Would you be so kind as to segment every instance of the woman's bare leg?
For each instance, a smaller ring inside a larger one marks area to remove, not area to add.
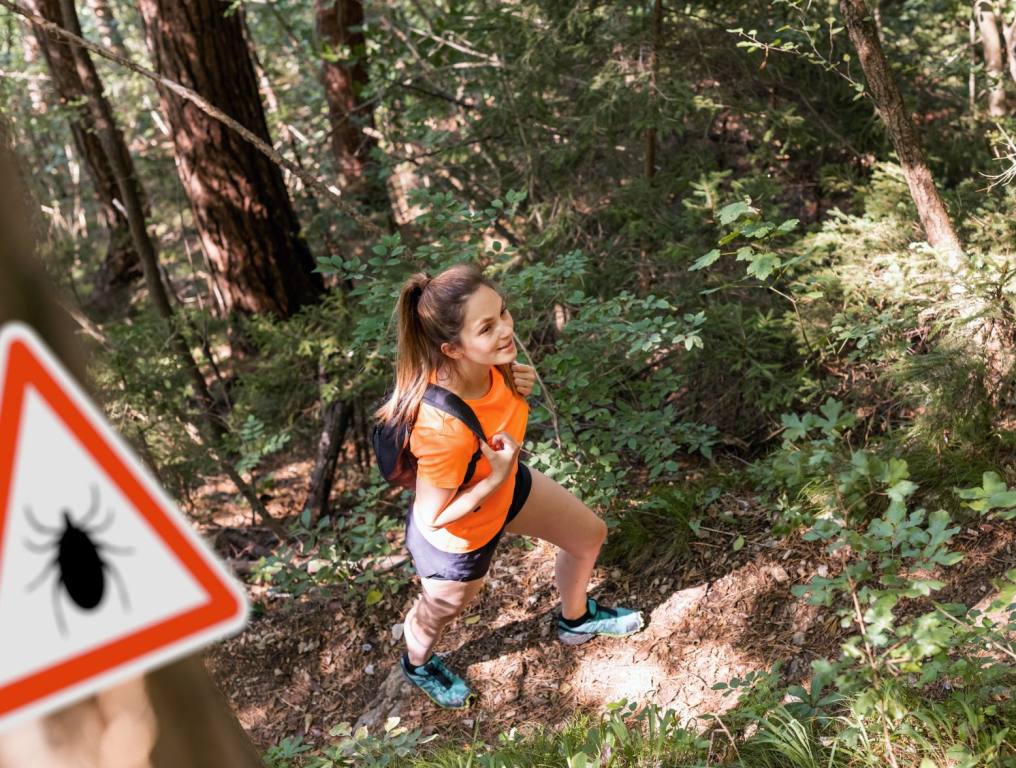
[[[433,648],[439,640],[447,625],[462,612],[483,586],[484,578],[466,582],[422,578],[422,592],[404,619],[404,635],[409,663],[415,665],[422,665],[430,658]]]
[[[555,481],[531,467],[532,483],[530,493],[521,511],[507,527],[509,532],[540,538],[559,547],[555,567],[556,579],[562,602],[562,616],[567,619],[579,618],[586,612],[586,590],[598,555],[607,533],[606,524],[573,494]]]

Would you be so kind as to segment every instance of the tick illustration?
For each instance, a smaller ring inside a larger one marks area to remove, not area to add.
[[[88,611],[94,610],[101,602],[105,593],[107,572],[115,581],[124,610],[129,610],[129,601],[123,579],[115,567],[104,558],[105,552],[125,556],[133,551],[128,547],[117,547],[97,541],[95,537],[105,532],[113,523],[113,512],[109,509],[103,522],[93,528],[88,525],[98,513],[100,507],[98,489],[94,484],[91,488],[92,502],[87,514],[77,524],[72,520],[70,510],[62,509],[63,528],[54,528],[40,524],[29,507],[25,507],[26,520],[36,533],[50,537],[50,541],[40,544],[25,539],[24,544],[33,554],[57,553],[46,567],[25,589],[31,593],[44,582],[52,570],[57,569],[57,578],[53,586],[52,599],[58,626],[62,635],[67,635],[67,628],[60,602],[61,587],[77,606]]]

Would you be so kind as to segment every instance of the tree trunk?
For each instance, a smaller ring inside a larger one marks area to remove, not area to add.
[[[156,768],[177,768],[184,765],[205,768],[259,768],[262,764],[256,751],[197,657],[193,656],[148,673],[143,684],[138,679],[99,693],[38,720],[31,720],[0,734],[0,768],[19,768],[26,765],[68,768],[84,765],[108,765],[112,759],[123,761],[127,755],[136,757],[134,765]],[[52,300],[44,273],[31,257],[34,249],[27,227],[33,206],[27,205],[0,112],[0,233],[0,258],[4,278],[0,282],[0,324],[16,319],[28,323],[42,336],[60,359],[81,380],[85,362],[81,343],[74,335],[71,322]],[[103,737],[116,728],[117,755],[103,750]]]
[[[651,27],[649,59],[649,85],[650,91],[649,98],[654,114],[654,120],[658,112],[657,100],[655,95],[659,52],[662,41],[662,0],[655,0],[651,20]],[[644,174],[647,179],[652,179],[655,175],[657,139],[657,131],[655,127],[646,128],[645,141]]]
[[[72,46],[71,51],[77,72],[86,94],[95,133],[111,165],[120,198],[123,202],[133,243],[140,257],[147,287],[157,313],[164,323],[169,342],[190,378],[198,404],[198,414],[202,435],[213,455],[223,442],[224,432],[216,405],[186,341],[176,328],[174,314],[158,268],[157,252],[148,234],[137,177],[131,174],[126,145],[116,140],[117,131],[112,112],[91,58],[83,48]],[[253,511],[260,514],[267,524],[279,533],[280,527],[258,499],[254,491],[239,475],[229,460],[220,458],[219,465],[249,502]],[[62,28],[80,37],[81,31],[73,0],[59,0]]]
[[[362,29],[364,14],[361,0],[315,0],[316,31],[322,53],[320,76],[329,109],[331,148],[338,171],[340,185],[344,192],[361,186],[371,150],[376,144],[375,140],[363,131],[365,127],[373,128],[373,108],[363,102],[360,95],[368,83],[365,40]]]
[[[160,86],[161,105],[171,127],[178,167],[217,287],[230,313],[271,313],[288,318],[302,306],[317,301],[324,287],[304,239],[279,168],[233,131],[189,102]],[[217,0],[140,0],[154,68],[165,77],[194,90],[267,143],[271,144],[251,61],[237,13],[226,15],[230,3]]]
[[[304,509],[310,509],[312,522],[327,514],[329,500],[339,457],[351,421],[352,407],[343,401],[334,401],[323,406],[323,422],[316,453],[314,468],[310,479],[308,495],[304,503]]]
[[[75,146],[88,169],[99,204],[101,217],[109,235],[107,254],[95,278],[96,306],[105,310],[118,300],[124,289],[143,275],[138,255],[132,243],[127,220],[122,204],[119,200],[117,185],[110,161],[91,125],[88,108],[84,101],[87,92],[78,74],[70,48],[66,43],[36,28],[35,34],[42,52],[47,62],[60,103],[69,108],[72,116],[69,122]],[[62,25],[59,0],[28,0],[27,6],[49,21]],[[127,163],[129,176],[137,178],[121,132],[114,125],[114,139]]]
[[[994,116],[1002,116],[1006,114],[1006,98],[1003,65],[1002,42],[992,0],[975,0],[973,10],[981,36],[984,60],[989,86],[989,115]]]
[[[1005,42],[1005,49],[1009,72],[1012,79],[1016,82],[1016,12],[1013,12],[1007,21],[1003,16],[1002,25],[1002,31]]]
[[[863,0],[840,0],[840,9],[850,38],[857,52],[872,98],[900,161],[905,178],[929,243],[944,254],[949,268],[955,270],[960,266],[962,249],[944,204],[937,190],[916,129],[906,109],[879,42],[875,26]]]

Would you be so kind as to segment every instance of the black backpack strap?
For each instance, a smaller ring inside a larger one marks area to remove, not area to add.
[[[466,424],[481,443],[487,442],[482,426],[472,409],[459,397],[448,389],[435,384],[428,384],[422,401],[443,412],[453,416]],[[479,444],[467,468],[462,484],[467,484],[474,474],[476,465],[482,454]]]

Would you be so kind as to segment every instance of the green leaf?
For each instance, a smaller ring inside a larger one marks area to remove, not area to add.
[[[718,219],[721,224],[726,225],[731,223],[741,217],[747,215],[754,215],[759,212],[750,206],[747,201],[739,201],[727,205],[720,209],[718,213]]]
[[[764,253],[753,259],[747,269],[747,273],[754,276],[760,280],[766,280],[782,263],[781,258],[773,253]]]
[[[754,239],[760,239],[771,233],[776,226],[771,222],[761,221],[748,224],[742,227],[741,232],[743,236]]]
[[[917,490],[918,485],[909,480],[901,480],[887,490],[887,494],[891,499],[902,502],[907,497]]]
[[[365,603],[368,607],[376,604],[383,598],[383,594],[380,590],[373,588],[368,591],[365,599]]]
[[[720,249],[713,249],[696,260],[689,269],[689,271],[696,271],[702,269],[711,265],[717,261],[721,255]]]
[[[733,551],[738,551],[744,547],[745,543],[745,539],[743,535],[739,535],[732,544]]]

